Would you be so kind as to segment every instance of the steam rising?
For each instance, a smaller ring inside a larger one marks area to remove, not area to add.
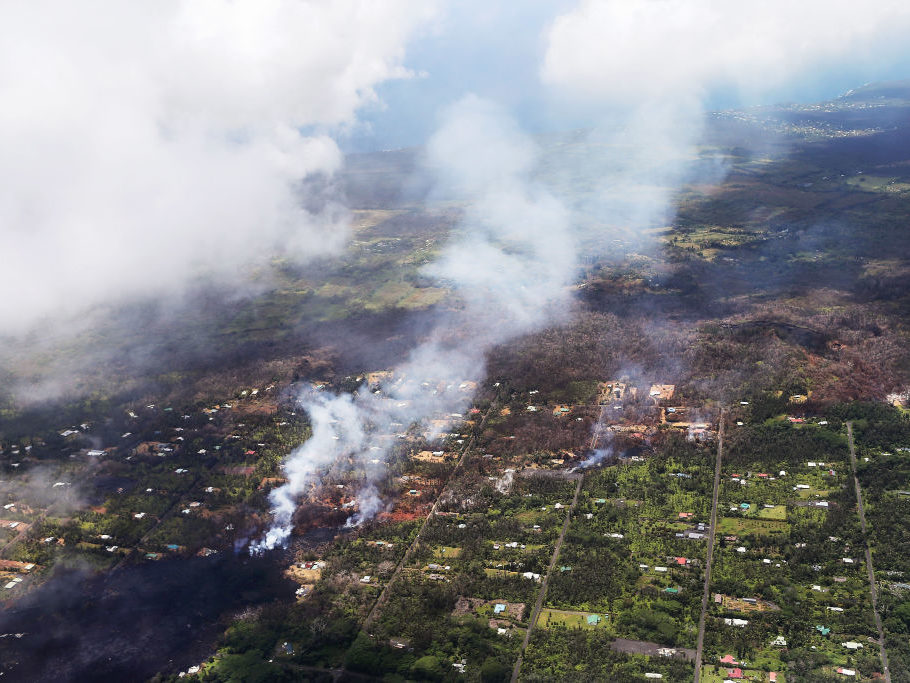
[[[352,524],[366,520],[382,507],[374,483],[392,446],[376,436],[396,432],[394,425],[420,424],[428,438],[436,435],[426,421],[434,416],[460,414],[472,399],[464,384],[482,379],[485,352],[492,346],[550,321],[568,300],[568,287],[575,273],[575,252],[568,213],[562,203],[531,178],[539,159],[536,146],[497,106],[473,96],[463,99],[447,111],[440,128],[428,145],[427,164],[437,177],[440,192],[467,200],[462,229],[426,272],[452,287],[464,302],[463,309],[442,319],[430,339],[418,346],[376,394],[364,386],[354,396],[308,393],[300,398],[312,422],[312,437],[289,456],[286,466],[287,484],[271,492],[275,523],[254,551],[275,547],[287,541],[298,502],[321,469],[341,458],[351,458],[367,472],[367,484],[357,497],[359,510]]]
[[[16,294],[0,298],[0,335],[31,332],[53,316],[75,318],[93,306],[180,293],[198,277],[237,286],[256,263],[281,254],[301,260],[337,251],[348,236],[347,209],[332,188],[332,176],[343,166],[336,136],[357,126],[358,113],[376,100],[380,84],[414,75],[404,67],[404,49],[414,34],[434,17],[434,4],[418,0],[265,0],[249,3],[220,0],[161,0],[154,3],[11,1],[0,16],[0,181],[1,290]],[[364,477],[351,525],[370,518],[384,507],[378,484],[397,435],[416,425],[429,439],[439,435],[429,420],[461,414],[472,399],[465,383],[481,381],[489,347],[558,320],[566,313],[581,247],[599,254],[620,229],[630,236],[673,219],[675,192],[691,176],[706,103],[716,92],[765,93],[825,66],[880,62],[903,51],[910,24],[910,5],[892,0],[845,1],[583,0],[546,29],[540,79],[567,112],[582,111],[596,123],[586,139],[543,158],[539,147],[494,103],[469,95],[448,109],[427,148],[426,170],[435,177],[439,195],[463,207],[463,222],[442,255],[423,272],[455,292],[462,307],[440,318],[435,329],[380,386],[344,396],[311,391],[300,398],[311,419],[312,435],[284,464],[288,483],[270,494],[276,522],[256,548],[273,548],[288,540],[297,506],[324,469],[344,460]]]
[[[581,146],[541,163],[540,151],[494,104],[471,96],[451,107],[428,147],[428,167],[434,172],[441,193],[468,201],[461,231],[438,260],[424,270],[452,288],[464,302],[463,311],[443,319],[430,339],[418,347],[376,394],[362,388],[355,396],[303,396],[302,401],[312,418],[314,436],[291,455],[287,464],[288,483],[272,493],[276,523],[255,550],[283,544],[291,532],[293,514],[302,495],[326,465],[348,456],[368,473],[356,524],[381,508],[375,483],[391,447],[375,435],[390,433],[393,424],[422,424],[438,413],[460,413],[471,397],[455,389],[462,381],[482,378],[484,353],[493,345],[556,320],[566,306],[581,243],[597,252],[620,228],[640,236],[643,229],[672,221],[675,193],[692,175],[708,97],[718,89],[766,91],[832,60],[867,56],[874,45],[898,49],[910,17],[910,8],[883,0],[858,13],[855,4],[808,1],[796,7],[784,2],[729,3],[716,0],[632,2],[620,0],[583,0],[576,8],[556,18],[546,33],[546,49],[540,79],[571,106],[592,109],[598,122]],[[609,443],[582,466],[592,466],[612,453]],[[703,181],[718,180],[723,165],[718,164]],[[543,178],[560,189],[560,199],[538,179]],[[578,179],[590,187],[586,192],[575,189]]]

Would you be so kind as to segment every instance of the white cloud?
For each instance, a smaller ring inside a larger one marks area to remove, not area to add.
[[[868,64],[875,68],[906,52],[906,36],[910,27],[910,4],[891,0],[873,0],[860,4],[839,0],[580,0],[575,8],[554,18],[546,34],[546,48],[540,71],[541,81],[568,105],[585,107],[597,120],[587,148],[594,161],[588,175],[602,180],[598,192],[585,209],[615,225],[624,225],[634,230],[672,221],[675,191],[695,172],[696,145],[703,132],[705,102],[713,95],[742,94],[747,100],[798,84],[812,83],[838,69]],[[718,180],[719,164],[705,180]]]
[[[0,276],[0,332],[19,332],[62,310],[79,311],[94,304],[178,291],[200,273],[236,280],[245,264],[283,249],[300,258],[334,250],[346,237],[347,223],[344,208],[329,199],[317,213],[304,212],[294,187],[304,175],[336,173],[343,158],[330,133],[353,123],[359,108],[375,99],[374,85],[409,75],[403,64],[406,41],[432,17],[433,5],[419,0],[358,1],[274,0],[235,2],[224,0],[162,0],[152,3],[37,1],[6,3],[0,13],[0,184],[0,252],[4,257]]]
[[[836,60],[874,61],[879,63],[904,50],[910,22],[910,5],[901,0],[871,0],[862,3],[832,0],[583,0],[575,9],[557,18],[550,28],[542,75],[545,82],[596,98],[625,104],[646,99],[704,95],[709,89],[731,87],[759,93],[795,79]]]

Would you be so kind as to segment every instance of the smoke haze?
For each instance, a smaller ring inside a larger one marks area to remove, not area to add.
[[[276,524],[262,543],[271,547],[286,540],[297,503],[326,466],[346,457],[366,474],[355,524],[383,508],[376,485],[391,446],[376,439],[418,423],[432,437],[431,417],[462,413],[472,399],[464,383],[483,379],[485,353],[493,346],[560,320],[569,309],[580,256],[603,253],[618,233],[647,242],[644,230],[673,220],[675,195],[686,180],[719,180],[724,164],[695,167],[705,111],[711,102],[745,100],[824,80],[842,68],[865,74],[905,60],[910,9],[902,2],[721,2],[717,0],[583,0],[575,5],[533,2],[525,15],[504,3],[458,10],[454,3],[272,0],[255,3],[167,0],[143,7],[100,0],[78,4],[41,0],[6,4],[0,24],[0,182],[0,252],[5,257],[0,272],[0,334],[15,335],[77,318],[92,306],[177,297],[201,279],[242,291],[253,266],[280,255],[298,262],[338,252],[349,236],[349,210],[333,181],[343,166],[342,143],[371,130],[371,114],[400,128],[410,101],[381,101],[379,93],[432,87],[434,94],[407,116],[440,122],[430,140],[393,136],[398,142],[426,143],[423,171],[435,180],[435,197],[457,204],[463,219],[440,256],[421,273],[454,292],[460,307],[445,314],[376,393],[366,386],[353,396],[311,392],[300,398],[311,419],[313,437],[291,454],[286,465],[287,485],[272,492]],[[454,69],[443,69],[450,53],[462,53],[474,26],[490,59],[480,84],[485,97],[470,95]],[[586,126],[586,134],[546,155],[526,130],[529,122],[538,130]],[[509,33],[521,35],[515,59],[501,45]],[[422,40],[417,62],[406,59],[412,42]],[[36,388],[52,395],[57,385]]]
[[[286,467],[290,482],[271,494],[277,522],[262,544],[266,547],[284,543],[291,531],[293,514],[300,496],[325,465],[344,455],[364,463],[368,482],[354,524],[372,515],[382,507],[370,474],[379,474],[390,449],[377,446],[373,434],[391,432],[390,424],[424,423],[436,413],[461,413],[471,396],[450,390],[464,380],[482,380],[485,352],[492,346],[555,321],[571,299],[568,288],[576,276],[579,242],[594,253],[603,253],[616,233],[644,240],[644,229],[670,224],[675,210],[675,196],[685,181],[717,182],[723,176],[723,161],[707,166],[694,164],[704,124],[705,104],[717,88],[760,91],[780,87],[793,73],[782,67],[794,60],[805,70],[869,49],[884,37],[886,45],[901,35],[893,29],[907,21],[910,13],[894,3],[878,3],[869,17],[850,25],[848,4],[835,7],[826,21],[815,21],[821,5],[797,9],[791,23],[768,11],[753,21],[758,5],[662,0],[645,3],[590,1],[554,19],[546,34],[540,79],[556,95],[574,102],[593,116],[594,128],[583,137],[584,155],[550,156],[542,165],[540,151],[512,118],[489,101],[470,95],[449,108],[427,146],[427,164],[442,196],[467,202],[463,224],[447,250],[424,270],[456,292],[465,308],[441,321],[435,333],[395,370],[396,384],[385,384],[377,394],[363,388],[355,397],[303,398],[304,407],[313,415],[313,438],[292,454]],[[585,192],[571,188],[576,176],[595,181]],[[608,447],[593,456],[587,467],[611,453]],[[776,48],[768,50],[766,35]]]
[[[460,228],[438,260],[424,270],[453,289],[463,302],[463,308],[442,318],[428,340],[419,345],[374,394],[366,384],[353,396],[306,393],[300,400],[311,418],[312,437],[291,455],[286,464],[287,484],[271,492],[276,523],[256,550],[283,544],[291,532],[293,515],[300,497],[312,483],[320,469],[342,457],[352,457],[367,472],[367,485],[357,496],[359,510],[353,524],[373,516],[381,506],[373,481],[381,472],[391,447],[374,436],[402,431],[392,425],[422,424],[427,438],[438,436],[426,423],[431,417],[461,414],[473,397],[468,384],[482,379],[485,353],[493,345],[532,330],[564,310],[575,271],[575,256],[568,212],[558,200],[531,178],[538,160],[538,150],[498,106],[476,97],[467,97],[449,109],[427,147],[427,166],[439,183],[436,191],[469,202]]]

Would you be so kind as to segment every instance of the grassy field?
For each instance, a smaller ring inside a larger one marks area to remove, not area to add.
[[[810,485],[810,489],[798,489],[795,494],[801,499],[819,498],[822,499],[827,498],[831,493],[830,489],[817,488]]]
[[[432,554],[433,558],[439,560],[445,560],[454,559],[459,558],[463,550],[459,547],[444,546],[434,547]]]
[[[752,533],[767,534],[783,534],[787,533],[789,529],[789,525],[785,522],[777,520],[724,517],[718,522],[717,533],[724,534],[731,534],[735,535]]]
[[[758,508],[756,512],[756,517],[759,519],[770,520],[785,521],[787,516],[787,510],[786,506],[778,504],[771,508],[765,507],[763,506]]]
[[[611,630],[609,616],[604,614],[596,614],[601,618],[598,622],[594,624],[589,623],[588,618],[596,613],[582,612],[544,608],[540,613],[536,626],[544,628],[555,626],[564,626],[568,628],[599,629]]]

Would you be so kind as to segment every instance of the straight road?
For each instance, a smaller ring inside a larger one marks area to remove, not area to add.
[[[882,622],[877,606],[877,592],[872,561],[871,551],[867,534],[867,528],[860,484],[857,477],[857,468],[852,426],[852,422],[847,421],[847,430],[850,458],[855,488],[859,516],[864,540],[866,563],[875,623],[878,632],[880,649],[880,655],[883,668],[885,683],[891,683],[891,678],[885,646],[885,640]]]
[[[717,515],[722,459],[724,428],[724,411],[722,407],[719,420],[718,438],[710,524],[703,596],[697,639],[695,663],[696,667],[694,681],[700,683],[700,676],[702,665],[705,625],[710,593],[710,586],[717,519]]]
[[[462,450],[461,456],[447,479],[446,485],[440,492],[414,539],[399,562],[389,580],[383,588],[380,594],[363,623],[362,630],[368,633],[383,606],[389,598],[391,585],[395,582],[403,568],[407,565],[417,548],[427,525],[437,511],[439,503],[449,484],[461,468],[474,443],[474,435],[466,442]],[[480,433],[489,415],[498,406],[498,400],[494,400],[482,418],[478,427],[473,433]]]
[[[565,521],[554,548],[546,574],[542,579],[542,583],[530,618],[529,625],[522,643],[512,674],[511,683],[517,683],[523,659],[523,654],[529,642],[531,634],[535,626],[546,595],[548,579],[556,564],[564,538],[571,521],[572,515],[577,503],[583,481],[583,476],[579,474],[575,491],[572,502],[567,512]]]

